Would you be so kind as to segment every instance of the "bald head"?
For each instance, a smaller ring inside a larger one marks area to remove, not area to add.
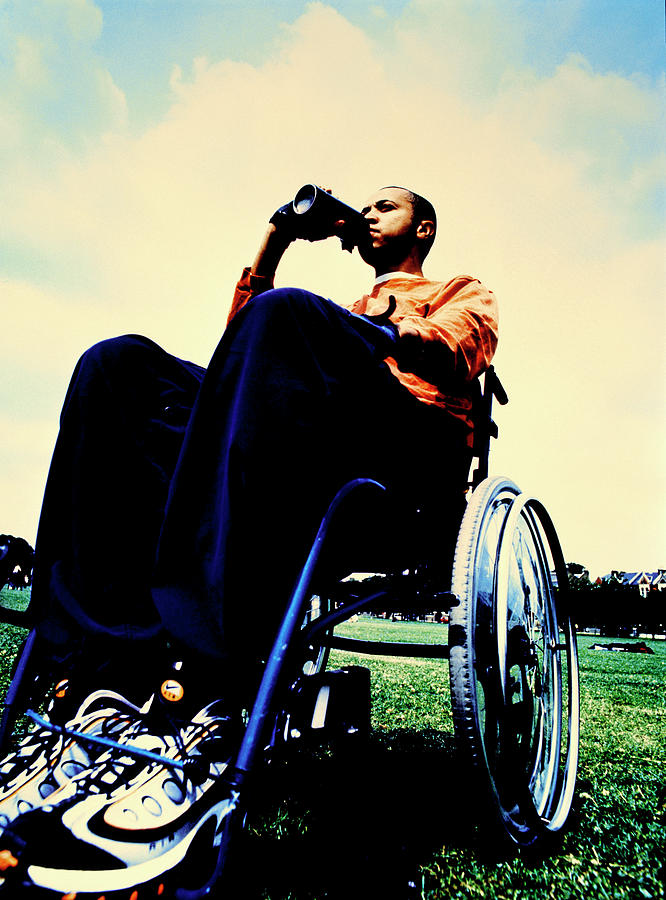
[[[416,225],[424,221],[428,221],[432,223],[433,227],[432,233],[427,240],[423,241],[421,260],[423,261],[429,252],[436,236],[437,222],[436,212],[432,204],[427,199],[407,188],[395,185],[386,186],[381,190],[395,190],[403,192],[411,204],[413,211],[413,219]]]

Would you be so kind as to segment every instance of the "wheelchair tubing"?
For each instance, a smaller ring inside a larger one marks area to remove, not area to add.
[[[206,883],[196,890],[178,889],[175,900],[204,900],[225,878],[231,848],[245,821],[246,809],[242,798],[247,781],[262,755],[270,728],[279,712],[277,699],[284,682],[285,671],[288,667],[288,658],[298,644],[310,587],[325,538],[336,512],[350,494],[364,487],[386,491],[383,485],[369,478],[361,478],[350,481],[341,487],[329,505],[322,519],[313,543],[287,604],[271,650],[235,761],[224,776],[230,787],[229,814],[221,832],[214,871]]]
[[[301,673],[306,676],[319,674],[326,669],[330,652],[330,642],[325,639],[315,640],[314,637],[322,631],[317,627],[318,621],[327,617],[331,610],[331,601],[324,593],[313,595],[310,599],[310,605],[306,613],[302,627],[302,632],[307,632],[308,638],[304,650],[304,660]],[[323,630],[326,638],[332,634],[332,628]],[[315,599],[320,602],[315,615]]]

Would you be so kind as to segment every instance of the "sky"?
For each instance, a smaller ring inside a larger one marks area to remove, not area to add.
[[[500,342],[495,362],[511,401],[496,414],[501,434],[491,454],[491,473],[508,476],[544,502],[555,521],[567,560],[584,564],[595,577],[613,569],[648,570],[666,566],[664,464],[666,454],[664,321],[666,273],[665,246],[664,5],[652,0],[335,0],[331,2],[199,0],[0,0],[0,297],[0,531],[34,539],[62,401],[73,366],[84,349],[99,340],[123,333],[145,333],[176,355],[206,364],[220,338],[237,277],[252,259],[270,214],[307,182],[324,184],[357,209],[383,184],[404,184],[428,197],[438,210],[440,233],[423,271],[436,281],[473,274],[496,293],[500,306]],[[334,239],[316,245],[298,241],[285,256],[275,283],[302,286],[346,305],[370,289],[372,272]],[[419,461],[435,479],[441,475],[434,459]]]

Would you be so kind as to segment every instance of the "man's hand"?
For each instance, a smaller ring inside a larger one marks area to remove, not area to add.
[[[270,224],[274,225],[278,233],[290,242],[296,239],[304,239],[312,242],[324,240],[335,235],[342,238],[346,220],[340,219],[327,225],[326,231],[321,230],[321,220],[317,220],[318,228],[316,233],[312,233],[312,217],[306,214],[302,215],[295,211],[292,201],[278,208],[269,220]],[[321,191],[331,194],[331,188],[318,186]]]
[[[425,347],[425,342],[420,332],[415,324],[404,319],[400,324],[400,332],[394,356],[399,367],[402,371],[413,372],[423,360]]]
[[[294,211],[292,201],[278,208],[270,218],[268,227],[250,270],[252,275],[258,275],[273,280],[280,261],[289,245],[296,239],[323,240],[332,236],[337,236],[342,239],[345,226],[345,221],[341,219],[333,223],[329,229],[330,233],[322,234],[312,237],[307,234],[307,216],[301,216]],[[329,188],[321,188],[328,193],[332,193]]]
[[[419,330],[417,323],[405,318],[400,323],[400,335],[397,342],[396,350],[393,355],[400,370],[404,372],[412,372],[433,384],[438,385],[449,383],[456,378],[456,359],[455,352],[443,341],[425,339]]]
[[[278,233],[290,242],[300,236],[297,234],[298,228],[298,217],[293,208],[293,203],[289,202],[276,210],[269,220],[269,224],[273,225]]]
[[[330,234],[319,236],[312,238],[305,238],[312,241],[324,240],[330,237],[336,236],[342,239],[344,229],[346,224],[344,219],[340,219],[330,224]],[[318,185],[318,187],[326,193],[332,195],[332,189],[329,187],[325,187]]]

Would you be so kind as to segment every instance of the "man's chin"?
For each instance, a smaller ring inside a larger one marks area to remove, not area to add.
[[[373,242],[369,240],[368,242],[358,245],[358,252],[364,262],[373,267],[374,267],[381,262],[383,248],[375,246]]]

